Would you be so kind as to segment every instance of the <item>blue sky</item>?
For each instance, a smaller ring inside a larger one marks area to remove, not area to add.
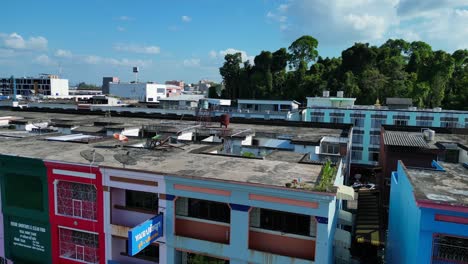
[[[153,0],[69,0],[65,1],[45,0],[11,0],[2,2],[2,16],[0,26],[0,75],[34,76],[40,73],[60,73],[73,84],[82,81],[99,84],[104,76],[116,76],[125,81],[132,80],[131,66],[140,66],[140,80],[161,82],[174,79],[195,82],[201,79],[221,80],[218,69],[222,65],[224,54],[240,51],[244,60],[250,60],[262,50],[274,51],[282,47],[288,47],[293,40],[305,34],[314,36],[319,42],[319,52],[321,56],[339,56],[342,50],[357,42],[368,42],[374,45],[379,45],[389,38],[403,38],[409,41],[418,40],[426,41],[436,49],[442,49],[450,52],[462,48],[468,48],[468,0],[243,0],[175,0],[171,1]]]

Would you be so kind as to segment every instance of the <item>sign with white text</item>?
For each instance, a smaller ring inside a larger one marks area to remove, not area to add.
[[[163,216],[164,215],[160,214],[148,220],[133,228],[128,231],[128,248],[129,250],[128,255],[133,256],[145,248],[157,239],[163,236]]]

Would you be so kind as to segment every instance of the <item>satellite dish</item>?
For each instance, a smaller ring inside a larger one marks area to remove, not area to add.
[[[103,162],[104,161],[104,157],[101,154],[97,153],[94,149],[92,150],[84,150],[80,152],[80,155],[85,159],[91,163],[99,162]]]
[[[136,165],[137,163],[136,159],[129,155],[129,152],[124,153],[126,154],[116,154],[113,156],[115,160],[116,160],[122,164],[125,169],[125,165]]]

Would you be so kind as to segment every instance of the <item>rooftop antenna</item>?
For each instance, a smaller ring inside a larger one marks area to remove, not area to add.
[[[98,162],[102,162],[104,161],[104,157],[101,154],[97,153],[94,149],[92,150],[84,150],[80,152],[80,155],[86,160],[90,162],[90,164],[96,163]]]
[[[129,155],[129,151],[125,152],[127,153],[121,154],[116,154],[113,156],[115,160],[116,160],[123,165],[123,168],[125,168],[125,165],[136,165],[137,163],[136,159]]]

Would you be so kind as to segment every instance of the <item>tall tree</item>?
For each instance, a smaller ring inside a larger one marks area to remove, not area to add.
[[[239,86],[240,74],[241,70],[240,65],[242,61],[241,58],[241,53],[237,53],[233,54],[225,54],[225,61],[223,65],[220,69],[220,73],[223,79],[225,87],[226,95],[232,100],[239,98]]]
[[[290,62],[293,67],[297,69],[300,65],[303,61],[307,66],[310,62],[315,61],[318,55],[317,46],[318,48],[318,42],[315,38],[306,35],[301,37],[296,40],[289,46],[290,56]]]

